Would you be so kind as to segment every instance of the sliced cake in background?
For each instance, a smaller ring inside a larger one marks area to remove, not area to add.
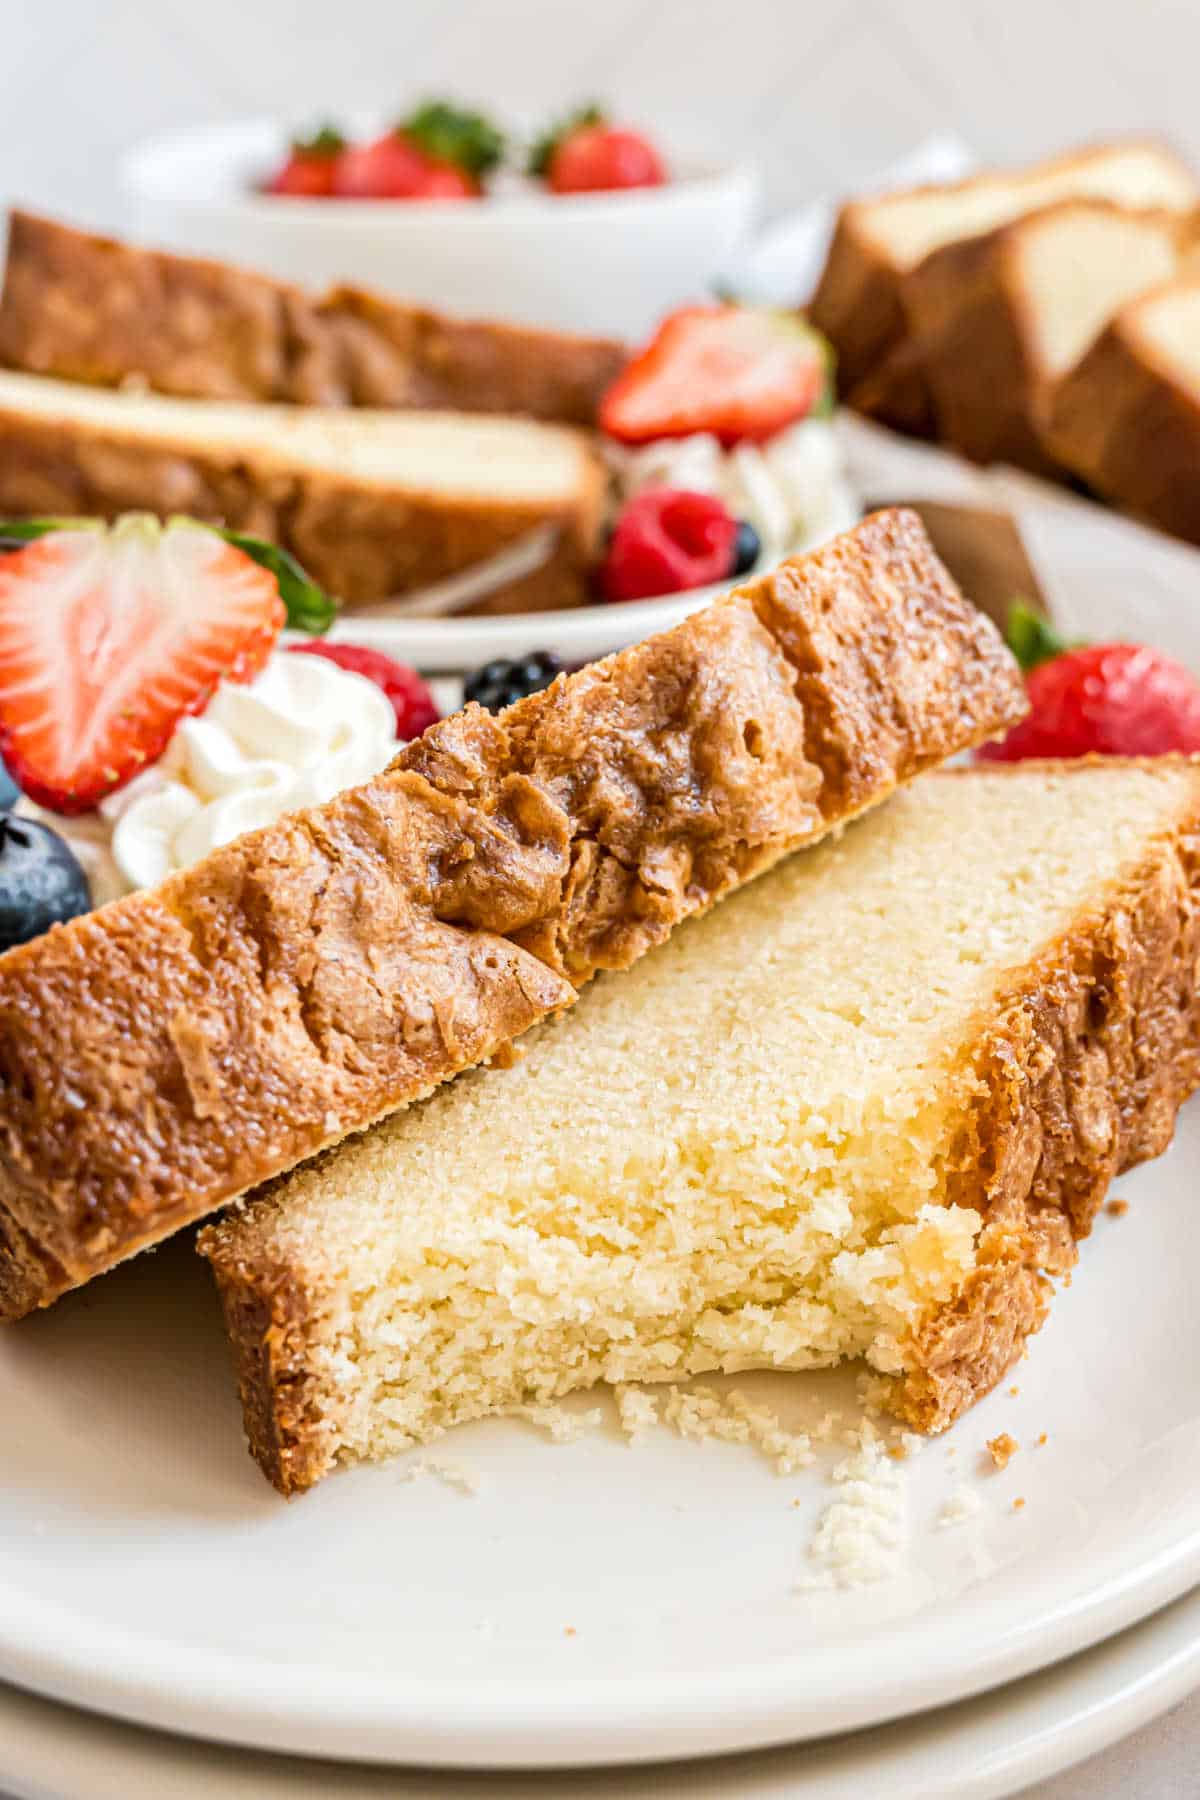
[[[253,1454],[282,1492],[307,1488],[340,1463],[384,1457],[456,1424],[606,1381],[676,1380],[714,1370],[804,1370],[859,1356],[887,1382],[894,1411],[924,1431],[939,1431],[998,1380],[1044,1317],[1051,1275],[1070,1268],[1112,1175],[1166,1147],[1179,1103],[1200,1082],[1200,765],[1172,759],[1155,763],[1101,762],[927,775],[833,843],[796,856],[658,948],[627,975],[599,981],[563,1021],[538,1028],[515,1068],[471,1073],[405,1113],[284,1178],[201,1236],[222,1292]]]
[[[1080,361],[1057,382],[1048,400],[1044,424],[1046,442],[1062,463],[1102,496],[1165,530],[1200,544],[1200,274],[1191,274],[1141,296],[1123,307]]]
[[[1004,461],[1037,471],[1053,472],[1057,465],[1046,444],[1042,420],[1053,382],[1078,360],[1114,313],[1139,292],[1170,277],[1198,255],[1200,226],[1193,215],[1131,210],[1100,199],[1070,199],[1028,215],[993,232],[934,252],[906,277],[903,296],[908,327],[928,389],[939,440],[981,463]]]
[[[910,336],[902,295],[905,278],[932,252],[989,232],[1033,210],[1073,197],[1096,197],[1127,207],[1187,213],[1200,202],[1200,189],[1193,174],[1168,147],[1148,138],[1098,144],[1018,171],[986,172],[957,183],[923,187],[847,203],[841,210],[822,276],[809,308],[812,321],[831,340],[838,354],[841,391],[847,394],[877,369],[885,357]]]
[[[193,398],[512,413],[568,424],[593,425],[599,398],[626,361],[626,347],[612,340],[450,317],[383,295],[343,287],[320,297],[266,276],[203,258],[158,252],[74,228],[19,210],[11,213],[0,317],[0,361],[28,372],[104,386],[138,385],[166,394]]]

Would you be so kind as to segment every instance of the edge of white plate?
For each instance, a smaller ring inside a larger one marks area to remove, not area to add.
[[[1200,1685],[1200,1590],[1127,1630],[1051,1668],[983,1696],[859,1734],[699,1764],[526,1777],[522,1790],[532,1800],[566,1800],[580,1794],[638,1800],[859,1800],[864,1793],[887,1793],[891,1800],[998,1800],[1078,1765],[1161,1716]],[[164,1800],[207,1800],[252,1786],[260,1800],[279,1800],[316,1785],[332,1800],[407,1800],[484,1800],[498,1792],[493,1776],[325,1764],[317,1771],[311,1764],[151,1732],[9,1689],[0,1691],[0,1730],[5,1746],[4,1782],[18,1800],[124,1800],[135,1788]]]
[[[1130,1572],[1122,1571],[1016,1628],[998,1623],[989,1651],[964,1665],[959,1647],[931,1621],[909,1649],[922,1680],[855,1681],[843,1658],[832,1655],[815,1683],[810,1662],[787,1658],[714,1677],[681,1676],[656,1679],[651,1694],[636,1680],[606,1679],[531,1695],[526,1681],[473,1684],[468,1697],[452,1682],[396,1683],[367,1671],[312,1671],[307,1680],[293,1663],[275,1666],[145,1637],[101,1631],[66,1608],[44,1609],[32,1623],[22,1617],[19,1593],[0,1585],[0,1678],[58,1700],[158,1728],[261,1749],[360,1761],[417,1763],[432,1767],[515,1769],[589,1767],[752,1750],[886,1723],[925,1709],[930,1692],[946,1705],[1027,1675],[1086,1649],[1165,1606],[1200,1581],[1200,1527]],[[315,1712],[310,1699],[317,1679],[325,1705]],[[877,1666],[888,1667],[888,1648],[883,1644]],[[998,1604],[989,1596],[979,1609],[985,1613]]]
[[[540,648],[555,650],[565,661],[588,660],[610,653],[674,625],[732,589],[729,582],[659,599],[518,614],[476,615],[439,619],[397,619],[352,612],[342,613],[328,634],[332,640],[370,645],[430,673],[462,671],[496,658],[511,658]]]

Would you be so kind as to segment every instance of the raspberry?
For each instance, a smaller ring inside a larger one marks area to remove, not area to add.
[[[396,717],[397,739],[404,741],[417,737],[441,716],[429,689],[415,669],[369,647],[353,644],[316,641],[288,646],[292,652],[322,656],[344,669],[364,677],[379,687],[392,704]]]
[[[708,494],[656,486],[633,496],[619,517],[600,574],[601,593],[606,601],[620,601],[674,593],[720,581],[731,574],[734,566],[739,526],[720,500]]]
[[[1074,758],[1092,754],[1139,756],[1200,751],[1200,687],[1186,668],[1150,647],[1119,643],[1071,649],[1033,668],[1026,680],[1031,713],[999,742],[982,746],[977,755],[986,760],[1014,761],[1032,757]]]

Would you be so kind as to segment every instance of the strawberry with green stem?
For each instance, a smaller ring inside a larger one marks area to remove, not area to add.
[[[350,146],[337,161],[332,192],[342,197],[368,199],[469,199],[481,195],[483,178],[503,156],[504,138],[497,128],[482,114],[457,107],[441,99],[423,103],[388,132],[371,142]]]
[[[983,745],[976,753],[982,760],[1015,761],[1031,758],[1077,758],[1089,755],[1152,756],[1176,752],[1200,752],[1200,685],[1186,667],[1149,646],[1120,642],[1069,645],[1047,621],[1022,601],[1010,608],[1006,639],[1026,674],[1030,712],[999,741]]]
[[[543,180],[552,192],[561,194],[619,190],[664,185],[668,179],[666,165],[656,146],[641,133],[611,123],[601,107],[591,104],[578,109],[535,141],[527,164],[529,174]]]
[[[264,186],[269,194],[308,198],[323,198],[333,194],[337,162],[346,148],[346,139],[336,127],[324,125],[307,138],[293,139],[286,160]]]

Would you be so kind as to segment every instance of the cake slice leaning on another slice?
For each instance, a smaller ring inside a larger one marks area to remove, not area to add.
[[[154,888],[133,894],[0,956],[0,1319],[32,1310],[498,1051],[540,1017],[567,1004],[598,968],[624,968],[688,917],[956,751],[1002,731],[1027,709],[1019,672],[991,624],[961,598],[912,512],[886,511],[653,638],[557,681],[495,717],[474,706],[432,727],[371,782],[235,840]]]
[[[539,1027],[515,1069],[471,1073],[399,1117],[294,1173],[201,1235],[227,1309],[252,1451],[282,1492],[307,1488],[338,1463],[385,1456],[455,1424],[598,1382],[679,1379],[713,1370],[806,1369],[861,1355],[888,1382],[893,1410],[923,1430],[938,1431],[999,1379],[1045,1314],[1049,1273],[1068,1269],[1112,1175],[1166,1147],[1180,1100],[1200,1081],[1200,763],[1034,765],[929,774],[833,843],[798,855],[675,936],[626,975],[598,982],[561,1023]]]

